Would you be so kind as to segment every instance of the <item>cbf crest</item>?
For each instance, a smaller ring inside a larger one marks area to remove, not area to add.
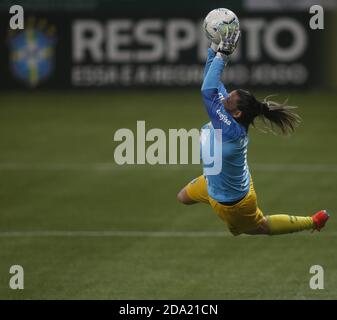
[[[33,17],[30,17],[23,30],[9,30],[9,59],[11,72],[14,78],[20,80],[30,87],[36,87],[50,77],[54,69],[55,50],[56,38],[55,33],[55,28],[53,25],[49,25],[45,19],[38,20]]]

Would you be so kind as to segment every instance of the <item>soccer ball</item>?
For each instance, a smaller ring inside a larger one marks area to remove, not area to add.
[[[203,29],[208,39],[217,44],[219,44],[221,40],[219,35],[216,28],[220,25],[224,28],[228,28],[229,31],[235,30],[239,30],[239,20],[235,14],[235,13],[228,9],[224,8],[218,8],[210,11],[204,20],[203,25]]]

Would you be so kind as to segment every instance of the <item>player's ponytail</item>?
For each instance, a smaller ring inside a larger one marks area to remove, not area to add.
[[[278,103],[274,101],[269,100],[270,95],[262,101],[257,100],[250,92],[239,89],[237,91],[240,98],[238,104],[238,108],[242,113],[241,118],[240,116],[239,121],[248,129],[249,125],[254,125],[254,121],[256,117],[260,117],[265,123],[267,119],[267,121],[273,131],[275,126],[279,128],[283,134],[287,134],[293,132],[300,121],[300,117],[295,113],[291,110],[297,107],[287,105],[287,99],[282,103]]]

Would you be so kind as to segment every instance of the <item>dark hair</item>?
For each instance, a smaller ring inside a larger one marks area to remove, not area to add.
[[[264,122],[268,121],[272,131],[274,131],[274,124],[280,129],[283,134],[287,134],[293,132],[300,121],[300,117],[295,113],[290,110],[297,107],[287,105],[287,99],[282,103],[278,103],[267,99],[271,96],[267,96],[262,102],[256,99],[254,95],[247,91],[238,88],[237,92],[239,97],[238,108],[242,113],[238,120],[247,130],[250,125],[254,125],[254,121],[256,117],[261,117]]]

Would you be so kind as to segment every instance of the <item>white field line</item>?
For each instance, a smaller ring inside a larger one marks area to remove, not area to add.
[[[151,165],[119,165],[111,163],[88,163],[90,164],[72,163],[12,163],[0,162],[0,171],[99,171],[108,172],[110,171],[115,172],[121,170],[174,170],[178,171],[183,170],[188,170],[195,171],[198,167],[200,170],[200,165]],[[294,164],[262,163],[254,163],[249,166],[253,171],[270,172],[284,172],[307,173],[313,172],[316,173],[337,173],[337,164],[310,164],[300,163]]]
[[[163,238],[190,237],[194,238],[211,237],[226,237],[232,235],[228,232],[219,231],[112,231],[114,230],[106,231],[73,231],[68,231],[0,231],[0,237],[6,238],[11,237],[140,237]]]
[[[95,237],[98,238],[113,238],[117,237],[130,238],[136,237],[147,238],[212,238],[233,237],[230,232],[218,231],[111,231],[73,231],[68,231],[0,231],[0,238],[13,238],[36,237],[51,237],[74,238],[80,237],[87,238]],[[304,232],[306,231],[292,234],[291,236],[314,236],[309,232]],[[324,232],[324,231],[317,236],[336,236],[337,232]],[[248,235],[240,235],[243,236],[252,237]]]

